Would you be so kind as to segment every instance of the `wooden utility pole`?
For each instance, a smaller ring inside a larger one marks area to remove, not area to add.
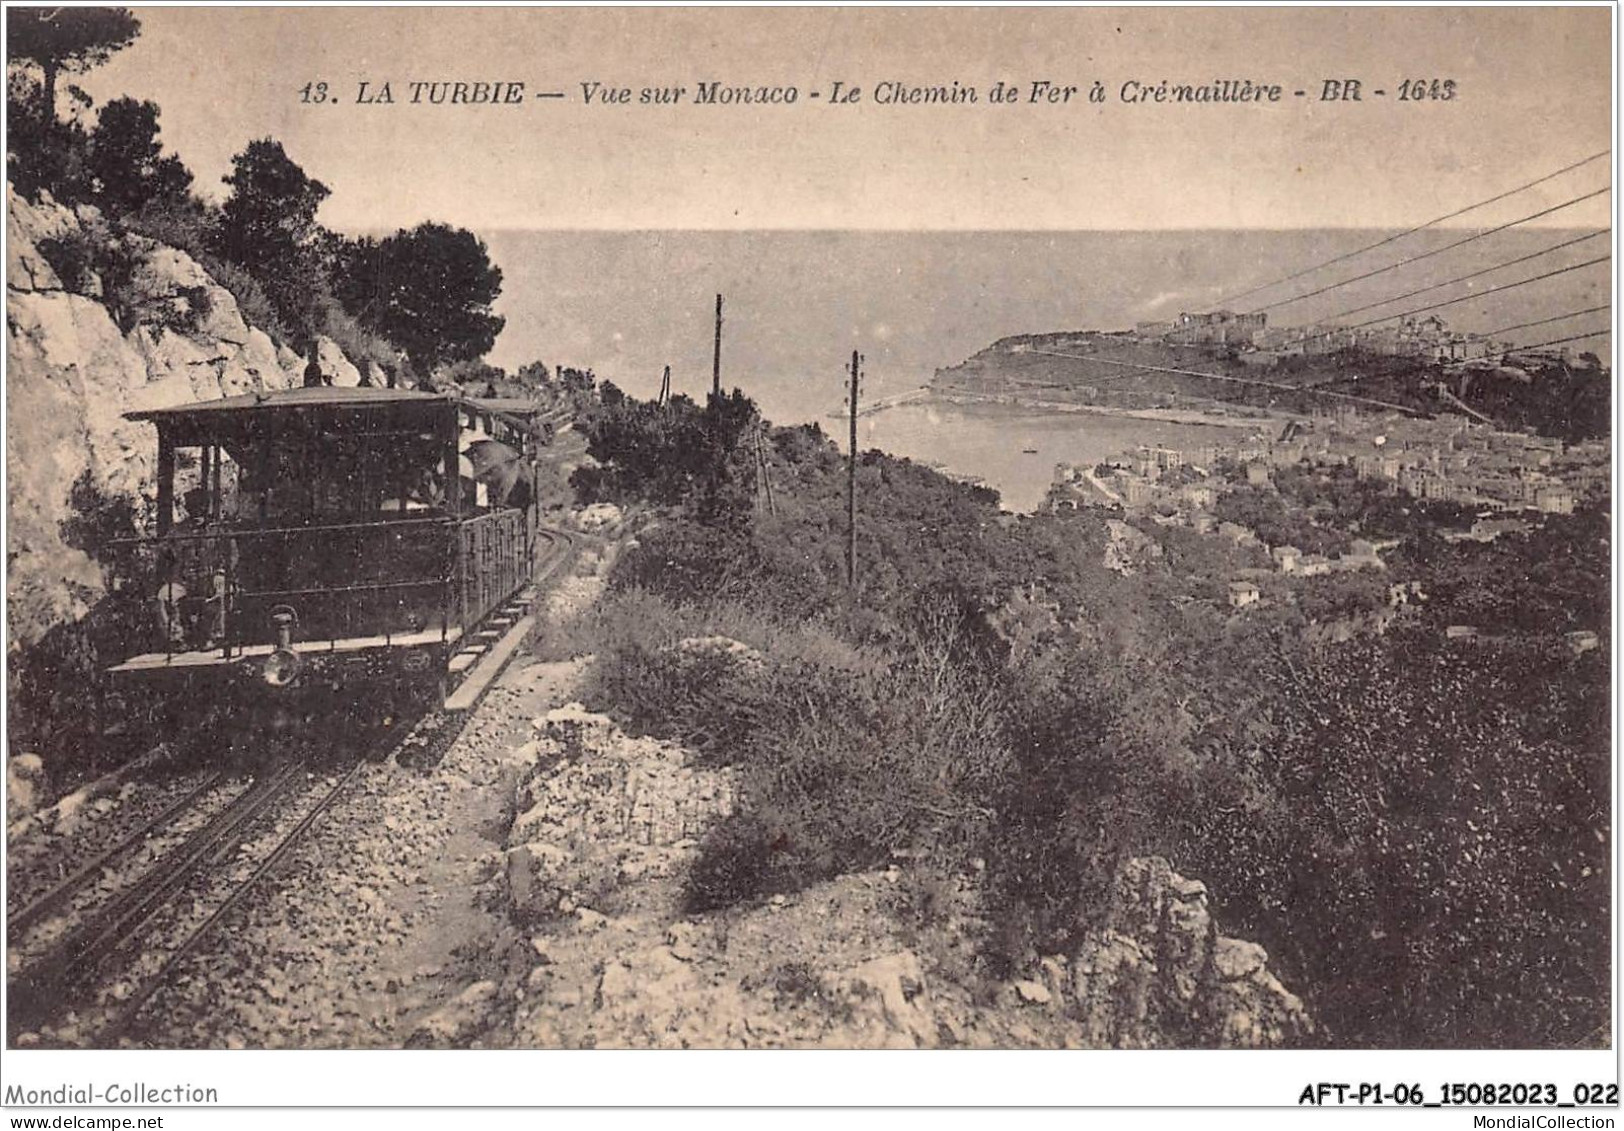
[[[713,363],[713,399],[719,401],[721,396],[720,361],[721,351],[721,338],[723,319],[723,297],[719,292],[716,297]]]
[[[848,586],[855,589],[857,535],[856,530],[856,492],[858,433],[858,408],[859,388],[862,357],[855,349],[851,357],[849,402],[850,407],[849,463],[848,486],[848,525],[847,568]]]

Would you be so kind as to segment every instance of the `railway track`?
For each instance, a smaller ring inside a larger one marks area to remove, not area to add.
[[[305,790],[310,768],[298,757],[279,762],[204,820],[199,811],[208,798],[231,785],[225,772],[211,773],[172,802],[114,840],[7,918],[12,948],[55,918],[83,917],[40,948],[45,951],[12,975],[8,1029],[14,1046],[20,1033],[47,1031],[59,1017],[75,1019],[74,1039],[61,1041],[84,1047],[113,1047],[141,1031],[147,1006],[254,891],[261,889],[282,862],[359,779],[365,767],[394,755],[401,765],[412,764],[402,754],[414,740],[443,751],[461,730],[460,720],[429,711],[406,732],[374,736],[331,784]],[[95,905],[81,908],[84,893],[142,845],[154,843],[187,818],[200,822],[129,881]],[[533,597],[568,564],[574,544],[571,534],[545,530],[550,546],[531,587]],[[228,880],[221,874],[222,861],[237,861],[256,844],[246,875]]]
[[[225,782],[226,776],[222,770],[207,775],[193,788],[105,848],[98,851],[63,880],[27,902],[6,918],[8,939],[13,945],[43,919],[66,905],[109,866],[158,835]]]
[[[137,1009],[161,989],[177,964],[206,940],[230,912],[245,899],[353,784],[367,761],[361,757],[346,767],[332,786],[308,789],[309,766],[293,758],[264,774],[132,880],[105,899],[12,979],[12,1006],[8,1022],[13,1036],[70,1013],[79,1016],[81,1044],[106,1047],[127,1031]],[[228,880],[220,874],[222,861],[238,861],[248,845],[271,832],[274,842],[242,880]],[[72,897],[66,883],[30,906],[35,924]]]

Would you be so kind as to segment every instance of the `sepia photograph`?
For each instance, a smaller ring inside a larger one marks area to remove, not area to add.
[[[1616,1107],[1612,658],[1614,7],[128,7],[7,4],[5,1034],[8,1108],[370,1102],[389,1067],[342,1102],[186,1071],[90,1075],[46,1054],[280,1050],[1077,1050],[1247,1050],[1245,1086],[1093,1082],[1041,1102],[1353,1104],[1268,1052],[1593,1053],[1585,1068],[1410,1073],[1391,1055],[1360,1105]]]

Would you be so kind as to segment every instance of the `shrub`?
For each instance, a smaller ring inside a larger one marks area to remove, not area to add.
[[[231,294],[245,323],[266,333],[278,344],[291,347],[299,339],[282,320],[264,289],[256,279],[244,269],[205,252],[198,260],[212,279]]]
[[[86,233],[73,231],[66,235],[39,239],[37,249],[60,281],[65,290],[84,294],[99,285],[98,268],[101,257],[101,243]]]
[[[385,338],[361,325],[358,321],[344,311],[337,300],[325,295],[320,305],[322,333],[336,343],[350,361],[365,374],[368,361],[384,366],[393,363],[396,351]]]
[[[716,910],[756,898],[766,892],[774,848],[772,832],[760,818],[746,814],[736,814],[713,826],[702,839],[700,855],[689,873],[683,896],[685,914],[693,914]]]

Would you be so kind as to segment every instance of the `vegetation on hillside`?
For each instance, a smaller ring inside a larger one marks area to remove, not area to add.
[[[8,17],[8,181],[31,200],[46,192],[60,204],[96,206],[106,225],[90,233],[103,247],[78,255],[88,269],[117,266],[116,257],[133,255],[119,240],[127,232],[185,250],[234,296],[245,320],[300,353],[308,353],[316,337],[331,337],[355,365],[393,385],[428,382],[437,369],[453,361],[475,361],[491,348],[504,320],[491,312],[503,279],[481,240],[465,230],[428,222],[380,240],[348,237],[323,227],[316,214],[332,191],[298,165],[275,138],[251,139],[233,158],[223,201],[194,193],[192,174],[176,155],[164,152],[156,103],[119,97],[97,109],[77,85],[59,89],[58,77],[83,72],[137,41],[141,23],[122,8],[10,8]],[[136,309],[132,325],[153,322]]]
[[[1555,630],[1578,624],[1606,635],[1606,533],[1588,513],[1551,520],[1540,536],[1494,544],[1495,565],[1473,566],[1483,551],[1433,540],[1402,575],[1431,587],[1430,606],[1406,628],[1337,645],[1310,643],[1296,605],[1229,611],[1222,589],[1240,551],[1222,540],[1145,523],[1142,534],[1158,547],[1127,576],[1104,566],[1105,519],[1087,512],[1019,518],[998,512],[995,496],[874,451],[859,458],[858,584],[844,584],[845,460],[815,428],[759,428],[738,393],[725,401],[730,427],[682,398],[664,407],[613,394],[582,423],[598,467],[576,481],[584,496],[639,507],[647,525],[613,570],[610,596],[573,628],[575,646],[597,651],[594,696],[632,728],[679,739],[742,773],[742,808],[708,838],[689,895],[696,908],[752,899],[905,856],[974,880],[992,928],[978,941],[984,972],[1002,976],[1072,944],[1102,911],[1104,884],[1123,855],[1158,851],[1213,885],[1226,930],[1261,939],[1335,1045],[1549,1046],[1604,1040],[1607,1001],[1608,760],[1605,646],[1575,659]],[[1468,646],[1444,639],[1437,623],[1491,591],[1540,604],[1510,563],[1516,560],[1570,610],[1546,629]],[[1332,525],[1353,507],[1348,485],[1300,483],[1286,496]],[[1534,566],[1552,544],[1568,546],[1560,565]],[[720,635],[751,651],[701,646]],[[1413,521],[1397,509],[1374,524]]]

